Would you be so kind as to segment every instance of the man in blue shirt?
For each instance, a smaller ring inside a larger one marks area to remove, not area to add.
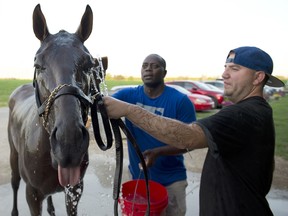
[[[122,89],[114,94],[113,97],[126,102],[137,105],[147,110],[152,113],[162,116],[179,120],[186,123],[190,123],[196,120],[195,110],[193,105],[187,96],[179,92],[175,89],[164,84],[164,79],[167,73],[165,60],[160,56],[156,54],[151,54],[146,57],[142,65],[141,72],[141,77],[144,84],[140,86]],[[149,179],[157,182],[166,187],[168,194],[168,205],[166,212],[166,216],[184,216],[186,212],[186,195],[185,190],[187,186],[187,177],[183,154],[187,150],[179,149],[167,145],[157,140],[136,126],[126,119],[125,121],[128,128],[136,139],[139,146],[144,155],[148,168],[149,166],[148,175]],[[128,141],[129,163],[129,169],[133,179],[145,178],[139,167],[140,161],[132,145]]]

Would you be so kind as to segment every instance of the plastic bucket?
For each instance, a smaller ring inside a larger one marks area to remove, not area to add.
[[[144,216],[146,212],[147,206],[148,208],[147,202],[146,185],[145,180],[141,179],[137,180],[133,180],[126,182],[122,184],[122,194],[120,198],[119,197],[119,202],[121,207],[122,215],[125,216]],[[149,180],[150,200],[150,216],[165,216],[165,210],[168,204],[168,194],[166,188],[160,184],[156,182]]]

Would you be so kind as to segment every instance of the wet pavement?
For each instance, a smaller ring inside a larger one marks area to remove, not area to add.
[[[113,208],[114,202],[112,196],[112,184],[114,176],[114,159],[99,154],[91,155],[90,164],[84,179],[84,191],[78,207],[78,215],[85,216],[105,215],[110,216],[114,215]],[[187,189],[187,216],[195,216],[199,214],[198,202],[199,186],[200,174],[196,173],[188,172],[188,179],[189,185]],[[268,196],[269,203],[275,216],[288,216],[288,192],[273,190],[272,189]],[[0,185],[0,215],[10,215],[12,208],[12,200],[13,198],[10,184],[11,183]],[[18,201],[20,216],[28,216],[30,215],[25,197],[25,187],[23,181],[18,192],[19,196]],[[53,196],[54,205],[56,210],[56,215],[65,215],[65,209],[64,192],[62,193],[58,193]],[[43,216],[48,216],[46,209],[46,201],[43,205]],[[123,178],[123,182],[129,179],[124,174]],[[118,208],[119,215],[121,215],[120,206]],[[125,172],[126,174],[127,168]]]
[[[90,157],[90,163],[84,178],[84,191],[78,207],[78,215],[85,216],[105,215],[110,216],[114,215],[114,201],[112,196],[112,192],[115,166],[115,149],[111,149],[105,152],[101,151],[95,143],[95,141],[91,141],[89,149]],[[0,117],[1,121],[0,130],[0,150],[1,154],[0,161],[0,215],[2,216],[11,215],[13,195],[10,183],[9,151],[7,137],[7,129],[8,108],[0,108]],[[190,166],[187,166],[188,170],[188,187],[186,191],[187,197],[187,216],[199,215],[198,201],[199,191],[200,173],[191,171]],[[288,191],[284,190],[278,190],[272,188],[267,197],[272,210],[275,216],[288,216]],[[28,216],[30,215],[25,197],[25,184],[22,180],[18,194],[18,207],[20,216]],[[53,195],[53,200],[56,211],[56,215],[66,215],[64,195],[64,192]],[[186,156],[186,164],[194,164],[196,160],[203,160],[203,156],[197,153]],[[122,182],[129,180],[127,166],[128,162],[127,157],[127,150],[125,150],[124,168]],[[48,216],[46,201],[43,205],[43,216]],[[119,205],[119,215],[121,215]]]

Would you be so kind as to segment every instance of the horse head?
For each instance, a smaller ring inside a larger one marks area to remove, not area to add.
[[[80,25],[75,33],[68,33],[64,29],[55,34],[51,34],[48,29],[46,21],[39,4],[35,8],[33,14],[33,29],[36,37],[40,40],[41,44],[35,56],[34,63],[35,70],[33,82],[34,86],[39,115],[43,118],[43,124],[50,137],[51,155],[53,167],[58,170],[58,175],[59,181],[62,186],[77,184],[82,176],[88,164],[88,158],[89,134],[85,126],[88,116],[91,101],[90,99],[92,82],[91,77],[92,72],[99,63],[89,52],[84,43],[89,37],[92,31],[93,19],[93,12],[88,4],[82,17]],[[108,63],[104,60],[106,67]]]

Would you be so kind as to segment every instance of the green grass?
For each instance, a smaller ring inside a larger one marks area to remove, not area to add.
[[[288,106],[288,95],[284,97],[279,98],[279,100],[274,100],[270,102],[271,107],[272,105],[273,110],[273,114],[275,127],[276,139],[276,150],[275,148],[276,155],[278,155],[282,157],[287,160],[288,160]]]
[[[30,83],[32,82],[32,80],[28,80],[12,79],[0,79],[0,107],[3,107],[8,105],[8,100],[10,95],[14,89],[23,84]]]
[[[215,110],[210,110],[206,111],[198,112],[196,114],[197,119],[199,119],[207,117],[215,113]]]
[[[276,145],[275,154],[287,160],[288,160],[288,95],[284,96],[286,97],[282,97],[277,100],[272,100],[270,103],[273,109],[276,137]],[[5,79],[0,79],[0,107],[4,107],[8,105],[8,99],[13,90],[20,85],[32,82],[32,80]],[[114,86],[118,85],[122,85],[141,84],[141,79],[137,80],[105,80],[109,90]],[[206,117],[213,114],[213,111],[207,111],[205,112],[197,112],[197,117],[198,119]]]

